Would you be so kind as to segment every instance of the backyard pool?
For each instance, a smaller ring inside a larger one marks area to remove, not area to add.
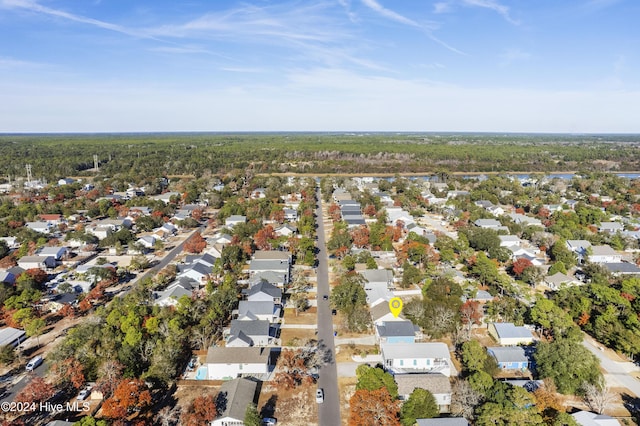
[[[207,377],[207,367],[205,366],[200,366],[197,371],[196,376],[196,380],[205,380]]]

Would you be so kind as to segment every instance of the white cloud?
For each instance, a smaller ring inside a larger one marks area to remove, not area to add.
[[[463,0],[464,4],[471,6],[485,8],[492,10],[496,12],[501,15],[504,19],[511,23],[515,25],[519,25],[521,23],[519,21],[512,18],[509,11],[509,7],[501,4],[494,0]]]
[[[433,13],[436,14],[446,13],[451,11],[452,10],[452,6],[450,1],[445,1],[447,2],[436,2],[434,5]]]
[[[407,25],[415,27],[420,27],[420,25],[415,21],[404,16],[389,9],[384,7],[375,0],[361,0],[363,4],[380,15],[391,20]]]
[[[518,48],[512,48],[506,50],[501,56],[502,60],[501,65],[504,66],[509,65],[515,62],[525,61],[529,60],[532,56],[529,52],[524,51]]]

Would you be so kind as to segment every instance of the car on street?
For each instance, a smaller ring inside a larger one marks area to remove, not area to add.
[[[323,300],[328,300],[329,296],[328,298],[328,295],[323,295]]]
[[[264,418],[262,421],[262,425],[265,426],[274,426],[277,424],[277,420],[274,418]]]
[[[42,364],[43,360],[42,356],[38,355],[30,360],[27,364],[26,367],[26,371],[30,372],[37,368],[38,366]]]
[[[322,403],[324,400],[324,392],[322,388],[318,388],[316,392],[316,402],[318,403]]]

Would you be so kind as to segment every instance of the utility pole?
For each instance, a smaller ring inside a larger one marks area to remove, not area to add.
[[[94,168],[97,174],[98,171],[99,173],[99,168],[98,155],[93,154],[94,164]]]

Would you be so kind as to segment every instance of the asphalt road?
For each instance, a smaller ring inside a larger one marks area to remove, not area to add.
[[[335,350],[332,318],[330,305],[328,300],[323,300],[323,295],[330,295],[330,289],[328,275],[328,264],[322,210],[322,201],[319,189],[317,193],[318,201],[316,214],[317,218],[317,245],[318,251],[317,256],[318,260],[317,275],[318,307],[317,306],[318,336],[319,341],[325,345],[327,350],[331,353],[331,362],[319,370],[318,387],[323,389],[325,397],[323,403],[318,404],[319,426],[341,426],[340,409],[340,402],[338,385],[337,366],[335,359]]]
[[[32,373],[22,372],[19,376],[20,378],[16,377],[17,382],[10,386],[7,393],[0,399],[0,402],[12,402],[17,394],[30,382],[32,378],[36,376],[43,377],[45,373],[46,369],[46,359],[42,364],[35,369]]]
[[[606,350],[600,350],[601,345],[594,340],[589,336],[585,334],[583,341],[583,345],[600,360],[601,366],[605,371],[605,377],[607,384],[613,387],[622,387],[626,388],[637,397],[640,397],[640,382],[629,373],[640,371],[640,368],[632,362],[621,362],[610,359],[607,355]]]

